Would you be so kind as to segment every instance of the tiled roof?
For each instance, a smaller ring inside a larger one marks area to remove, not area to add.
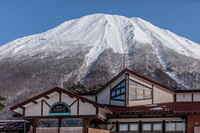
[[[131,114],[187,114],[189,113],[194,114],[192,113],[199,114],[200,112],[200,102],[170,102],[168,103],[153,104],[147,105],[136,106],[126,107],[118,107],[114,106],[112,107],[108,107],[113,113],[114,115]]]

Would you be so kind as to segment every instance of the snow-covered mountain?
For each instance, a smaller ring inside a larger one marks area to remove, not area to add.
[[[200,45],[177,35],[167,30],[161,29],[144,20],[137,18],[127,18],[123,16],[100,14],[94,14],[88,16],[68,21],[46,32],[17,39],[0,47],[0,94],[8,98],[7,106],[10,106],[41,92],[56,86],[65,87],[72,83],[79,81],[89,86],[99,83],[104,83],[110,79],[119,72],[126,67],[142,75],[146,76],[163,84],[169,86],[176,88],[189,89],[199,89],[200,83]],[[14,100],[18,98],[18,102]]]

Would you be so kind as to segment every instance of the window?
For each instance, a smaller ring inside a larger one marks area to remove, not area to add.
[[[111,99],[114,100],[125,100],[125,80],[123,81],[112,89],[111,92]]]
[[[38,127],[58,127],[59,123],[58,125],[58,119],[39,119],[38,122]]]
[[[166,123],[166,131],[183,131],[184,125],[183,123]]]
[[[119,131],[128,131],[128,124],[119,124]]]
[[[138,131],[139,129],[138,124],[132,124],[128,125],[130,126],[130,131]]]
[[[151,131],[152,129],[151,128],[151,124],[143,124],[142,126],[142,130],[145,131]]]
[[[129,100],[133,100],[146,99],[150,99],[151,97],[151,89],[148,88],[142,85],[131,80],[129,80]]]
[[[63,127],[82,127],[82,118],[64,118],[63,120],[62,118],[61,125]]]

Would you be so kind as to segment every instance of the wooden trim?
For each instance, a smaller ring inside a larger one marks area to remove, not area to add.
[[[174,96],[174,102],[176,102],[176,98],[177,98],[175,93]]]
[[[68,107],[70,107],[79,99],[77,99]]]
[[[129,75],[127,72],[125,75],[125,106],[129,106]]]
[[[143,132],[142,131],[142,121],[139,121],[139,133]]]
[[[165,120],[163,120],[162,125],[162,132],[165,133]]]
[[[43,96],[47,99],[49,99],[49,96]]]
[[[59,102],[61,102],[61,92],[60,91],[56,91],[59,93]]]
[[[151,93],[152,97],[152,104],[154,104],[154,85],[152,83],[152,89]]]
[[[80,111],[79,104],[79,100],[77,98],[77,115],[79,115],[79,109]]]
[[[98,118],[100,119],[101,118],[97,115],[71,115],[67,116],[27,116],[22,118],[26,120],[35,119],[54,119],[57,118],[55,119],[62,118],[89,118],[93,119]]]
[[[112,89],[110,85],[110,94],[109,105],[111,105],[112,92],[111,89]]]
[[[95,102],[97,102],[97,96],[95,96]]]
[[[100,108],[96,107],[96,115],[100,114],[99,113],[99,109]]]
[[[39,102],[33,101],[32,102],[32,103],[37,104]]]
[[[41,103],[41,116],[43,116],[43,104],[44,100],[42,100]]]
[[[191,97],[192,103],[194,101],[193,94],[192,95],[192,99]]]
[[[51,107],[44,99],[43,101],[50,107]]]

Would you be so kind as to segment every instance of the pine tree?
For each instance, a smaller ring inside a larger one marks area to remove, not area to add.
[[[1,102],[1,101],[5,101],[6,99],[4,97],[0,96],[0,112],[4,107],[5,109],[5,105],[2,103]]]

